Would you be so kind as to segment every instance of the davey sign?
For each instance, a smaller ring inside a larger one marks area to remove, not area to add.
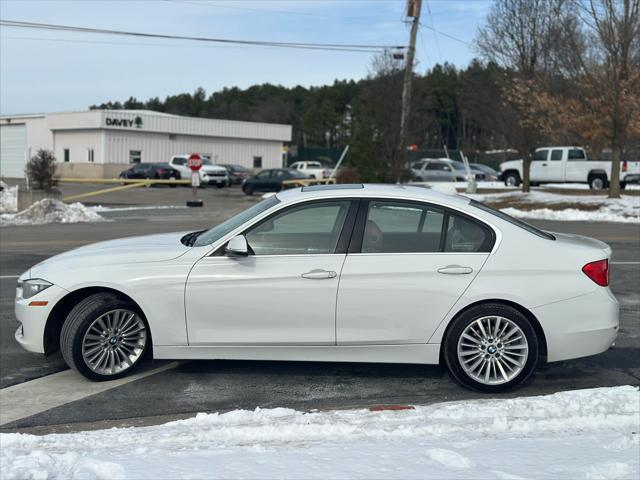
[[[133,119],[116,118],[106,117],[106,126],[118,127],[133,128],[143,128],[143,122],[142,117],[138,116]]]

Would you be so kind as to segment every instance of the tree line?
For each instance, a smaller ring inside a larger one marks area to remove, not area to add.
[[[598,156],[602,150],[607,150],[615,165],[623,158],[638,159],[640,143],[640,0],[494,0],[485,22],[476,35],[475,48],[479,56],[462,69],[445,62],[424,70],[417,65],[412,84],[413,92],[406,147],[416,146],[418,150],[461,150],[472,158],[480,152],[514,150],[524,161],[524,188],[528,190],[528,167],[534,148],[547,144],[582,145]],[[140,101],[132,97],[123,102],[107,102],[90,108],[127,109],[146,109],[195,117],[280,123],[293,125],[293,146],[341,149],[350,144],[349,163],[364,181],[394,181],[392,167],[405,153],[397,149],[401,100],[403,61],[389,52],[373,57],[368,75],[360,80],[336,80],[330,85],[310,87],[263,84],[246,88],[226,88],[208,95],[203,87],[193,92]],[[616,195],[617,180],[612,175],[611,194]]]

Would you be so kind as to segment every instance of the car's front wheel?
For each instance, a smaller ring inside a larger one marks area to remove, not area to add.
[[[470,389],[491,393],[508,391],[523,383],[533,372],[536,366],[539,348],[536,334],[528,319],[516,309],[502,304],[487,304],[473,307],[454,320],[444,341],[443,350],[444,358],[451,374],[458,383]]]
[[[129,373],[139,365],[150,349],[150,334],[145,320],[137,305],[128,300],[109,293],[97,293],[83,300],[71,310],[62,328],[60,342],[61,352],[67,364],[89,379],[101,381],[119,378]]]

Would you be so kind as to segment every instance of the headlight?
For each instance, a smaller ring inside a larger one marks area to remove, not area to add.
[[[41,279],[31,279],[20,282],[20,280],[17,285],[16,297],[26,299],[30,298],[46,289],[53,284],[49,282]]]

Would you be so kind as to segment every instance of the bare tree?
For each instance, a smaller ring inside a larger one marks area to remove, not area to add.
[[[516,122],[505,124],[504,136],[523,155],[523,191],[529,191],[530,187],[529,174],[532,155],[541,138],[540,120],[534,94],[535,84],[553,71],[559,47],[559,33],[562,27],[561,20],[567,4],[567,0],[495,0],[487,17],[486,25],[479,30],[476,41],[478,49],[485,58],[505,68],[509,72],[504,78],[503,87],[506,104],[500,107],[510,110]]]
[[[571,45],[570,53],[573,57],[573,69],[572,73],[580,90],[580,105],[587,113],[591,113],[593,119],[592,128],[602,133],[608,142],[612,152],[612,166],[609,190],[609,197],[620,198],[620,163],[623,153],[632,139],[640,137],[640,0],[591,0],[587,1],[572,0],[584,23],[584,34],[574,36]]]

